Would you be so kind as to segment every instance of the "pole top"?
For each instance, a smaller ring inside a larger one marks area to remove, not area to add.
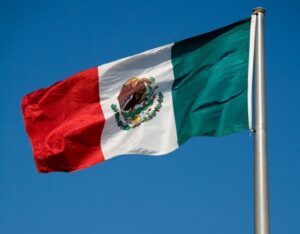
[[[265,14],[265,10],[266,12],[265,8],[261,7],[257,7],[253,9],[253,14],[257,14],[256,15],[259,13]]]

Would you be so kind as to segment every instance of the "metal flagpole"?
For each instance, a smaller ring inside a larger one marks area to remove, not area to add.
[[[254,145],[254,179],[255,219],[255,234],[269,234],[269,203],[268,180],[267,144],[266,110],[265,77],[265,65],[264,42],[264,19],[265,9],[260,7],[253,9],[253,14],[257,15],[256,27],[255,46],[255,89],[254,93],[255,111],[255,122]]]

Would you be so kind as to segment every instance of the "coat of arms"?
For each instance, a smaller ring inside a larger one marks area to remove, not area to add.
[[[163,99],[163,94],[157,91],[158,87],[155,83],[155,77],[145,78],[141,78],[133,77],[123,84],[118,97],[119,107],[115,104],[111,104],[111,108],[114,112],[115,120],[120,129],[125,130],[129,130],[137,127],[141,124],[154,118],[159,111],[162,107]]]

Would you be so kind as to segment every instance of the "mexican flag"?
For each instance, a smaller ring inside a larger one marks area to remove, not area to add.
[[[120,155],[129,154],[162,155],[172,152],[193,136],[221,136],[249,129],[251,106],[249,95],[251,83],[248,78],[251,73],[249,63],[249,56],[251,19],[246,19],[214,31],[153,49],[141,53],[80,72],[47,88],[41,89],[25,96],[22,100],[22,109],[27,132],[32,145],[34,157],[39,172],[64,171],[76,171]]]

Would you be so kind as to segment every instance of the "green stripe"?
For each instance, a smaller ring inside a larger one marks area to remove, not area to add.
[[[172,48],[172,61],[175,79],[173,85],[172,92],[177,133],[179,146],[182,144],[192,136],[220,136],[248,129],[247,92],[247,81],[250,27],[250,19],[246,19],[223,28],[198,36],[178,42]]]

